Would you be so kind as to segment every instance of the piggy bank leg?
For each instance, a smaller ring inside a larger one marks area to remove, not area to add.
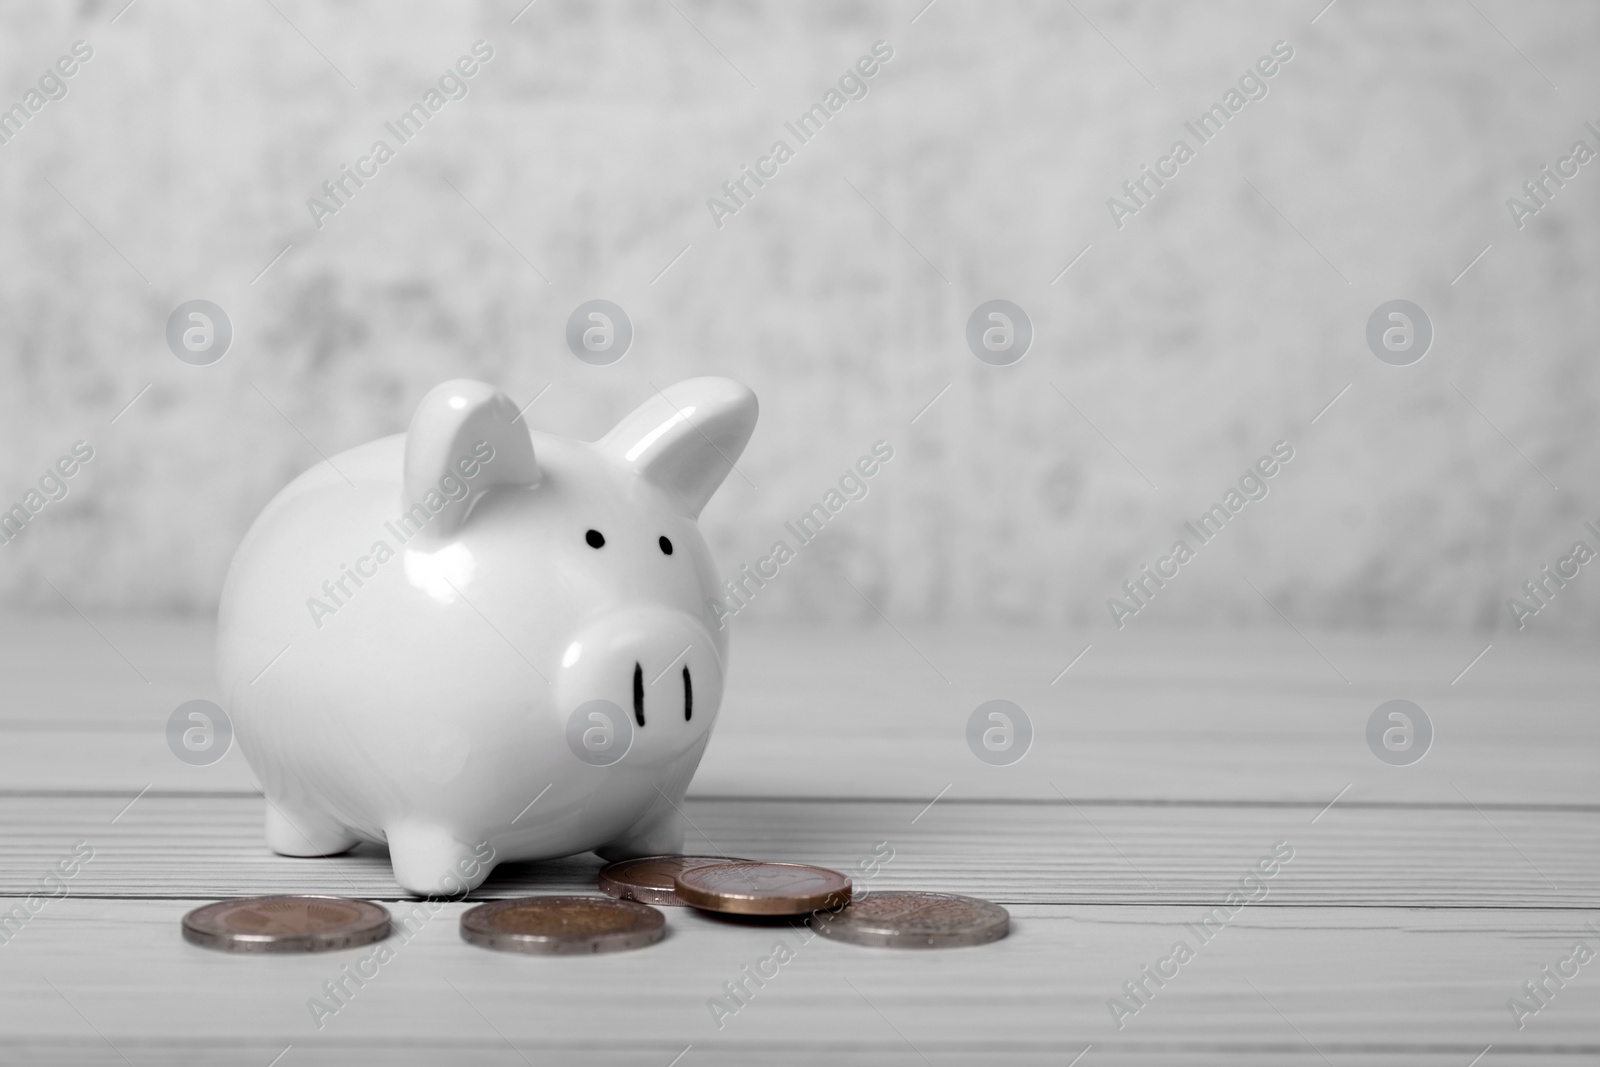
[[[681,817],[676,809],[667,804],[662,804],[628,830],[623,836],[593,850],[609,862],[643,856],[682,854],[685,836]]]
[[[266,798],[265,834],[268,847],[279,855],[299,857],[316,857],[336,855],[347,851],[358,843],[357,837],[319,812],[308,809],[298,809]]]
[[[403,888],[417,896],[460,896],[479,886],[492,870],[492,860],[485,860],[482,850],[462,843],[442,828],[423,823],[408,822],[386,832],[394,877]]]

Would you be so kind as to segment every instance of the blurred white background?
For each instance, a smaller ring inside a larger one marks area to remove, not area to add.
[[[876,618],[846,578],[895,620],[1111,625],[1105,604],[1278,439],[1292,442],[1296,459],[1133,625],[1278,622],[1272,606],[1306,626],[1496,630],[1514,626],[1505,601],[1599,522],[1596,352],[1600,165],[1586,166],[1519,232],[1505,201],[1600,122],[1600,9],[1589,3],[1338,2],[1197,4],[904,2],[353,3],[113,1],[0,7],[0,107],[17,102],[80,39],[94,55],[0,152],[0,507],[10,507],[79,439],[96,457],[0,554],[0,600],[11,609],[67,609],[50,583],[86,613],[210,613],[242,533],[273,493],[320,457],[404,428],[422,393],[445,377],[481,377],[509,391],[537,428],[592,438],[665,383],[708,372],[749,382],[763,403],[755,439],[703,520],[725,574],[758,557],[878,439],[896,458],[748,610],[753,619]],[[1105,204],[1279,40],[1295,56],[1151,204],[1118,229]],[[756,158],[879,39],[894,58],[736,217],[714,226],[705,200]],[[319,231],[305,201],[358,157],[478,39],[494,58]],[[1380,364],[1363,337],[1372,309],[1395,297],[1421,304],[1437,332],[1427,358],[1407,368]],[[1027,357],[1005,368],[979,362],[963,338],[972,308],[996,296],[1022,305],[1036,329]],[[163,338],[172,308],[199,297],[223,306],[235,328],[231,351],[211,367],[181,364]],[[620,363],[593,368],[565,348],[568,313],[594,297],[626,308],[637,337]],[[1552,634],[1600,627],[1599,579],[1585,570],[1531,625]]]

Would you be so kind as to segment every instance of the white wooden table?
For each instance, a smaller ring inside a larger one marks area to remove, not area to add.
[[[943,889],[989,897],[1012,910],[1012,936],[985,947],[924,954],[814,941],[792,927],[734,925],[670,908],[667,939],[644,951],[572,960],[487,953],[458,940],[459,903],[446,904],[319,1030],[306,1003],[365,950],[287,958],[241,958],[185,944],[178,921],[200,901],[271,892],[332,892],[410,908],[376,848],[325,861],[275,858],[261,844],[261,799],[237,750],[209,768],[188,767],[166,751],[164,722],[182,700],[215,696],[208,626],[75,618],[0,624],[0,891],[17,905],[80,840],[95,850],[62,898],[48,902],[0,943],[0,1061],[20,1063],[245,1064],[382,1063],[849,1064],[1442,1064],[1578,1063],[1600,1058],[1600,961],[1584,966],[1518,1027],[1507,1002],[1582,939],[1599,952],[1600,856],[1600,662],[1591,649],[1505,637],[1455,682],[1487,640],[1395,638],[1269,631],[1237,635],[1129,630],[1119,634],[741,628],[719,728],[686,806],[698,847],[851,868],[887,842],[894,855],[872,887]],[[986,766],[965,747],[965,720],[978,703],[1001,696],[1023,706],[1036,727],[1032,751],[1011,767]],[[1432,751],[1409,768],[1384,765],[1365,746],[1366,717],[1391,696],[1417,700],[1437,729]],[[474,898],[591,889],[598,859],[503,867]],[[1260,899],[1202,942],[1191,929],[1280,841],[1295,850]],[[797,953],[719,1029],[707,1004],[781,938]],[[1195,954],[1119,1027],[1107,1003],[1183,938]],[[1095,647],[1051,684],[1089,641]]]

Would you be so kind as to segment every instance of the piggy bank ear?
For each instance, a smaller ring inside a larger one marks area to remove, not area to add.
[[[436,537],[449,535],[460,527],[475,504],[486,492],[501,486],[535,486],[541,479],[526,424],[518,418],[518,408],[507,396],[483,382],[457,378],[438,385],[423,398],[412,419],[406,435],[401,510],[426,521],[425,531]]]
[[[690,518],[696,517],[733,467],[753,432],[758,412],[757,398],[747,386],[727,378],[705,377],[683,381],[662,390],[624,418],[596,444],[600,451],[667,492]]]

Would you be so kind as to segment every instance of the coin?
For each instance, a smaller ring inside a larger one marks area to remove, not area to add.
[[[833,939],[861,945],[902,948],[949,948],[984,944],[1004,938],[1009,932],[1009,913],[1001,906],[973,897],[937,892],[877,892],[856,900],[838,912],[811,917],[810,924],[817,933]]]
[[[641,901],[648,904],[680,906],[684,903],[675,893],[675,876],[692,867],[746,861],[728,857],[661,855],[624,860],[608,865],[598,873],[598,887],[607,894],[618,899]]]
[[[229,900],[199,907],[186,914],[182,923],[183,937],[191,943],[224,951],[257,953],[330,951],[358,946],[381,940],[391,932],[391,916],[385,908],[365,901],[318,895],[286,895]]]
[[[850,900],[853,885],[847,876],[825,868],[801,864],[740,861],[690,868],[677,876],[675,883],[678,899],[697,908],[711,911],[748,915],[797,915],[822,909],[839,908]]]
[[[641,948],[661,940],[665,930],[664,916],[655,909],[636,902],[596,896],[554,895],[503,900],[479,905],[466,911],[460,919],[460,937],[472,944],[491,949],[536,954],[590,954]]]

